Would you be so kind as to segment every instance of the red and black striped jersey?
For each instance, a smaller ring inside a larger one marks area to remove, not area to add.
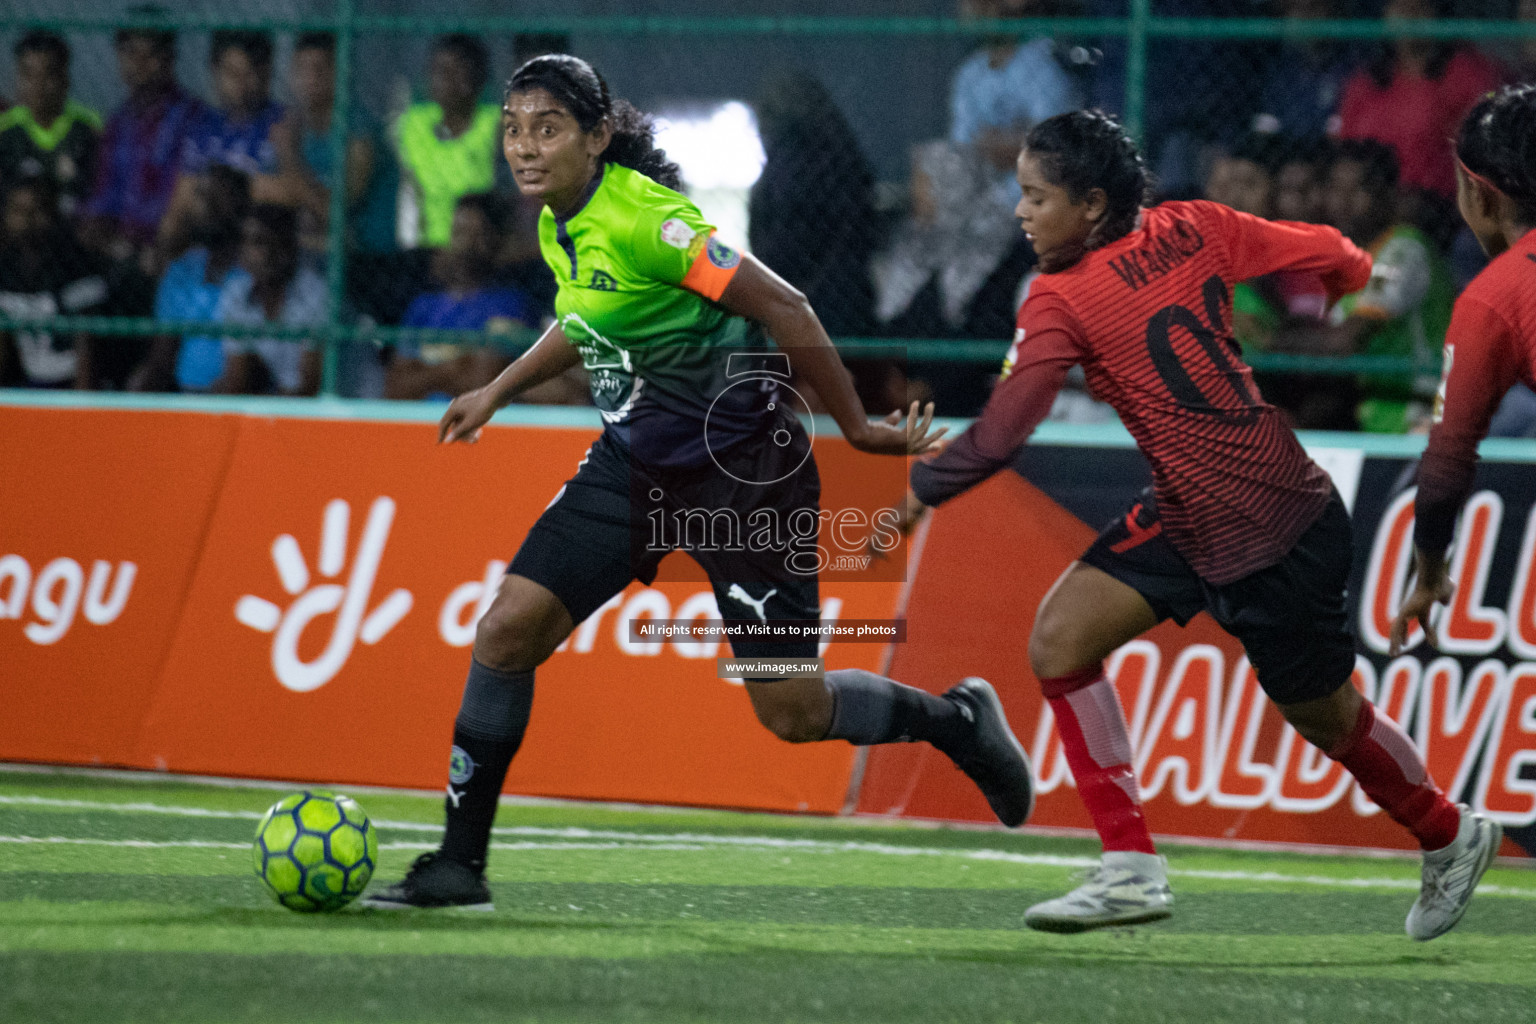
[[[1113,407],[1151,465],[1159,511],[1167,537],[1201,577],[1220,586],[1266,567],[1281,559],[1327,504],[1331,487],[1328,476],[1308,457],[1280,413],[1261,399],[1231,333],[1231,288],[1237,282],[1282,270],[1317,274],[1331,302],[1366,285],[1371,258],[1331,227],[1259,219],[1212,202],[1169,202],[1143,212],[1137,228],[1112,244],[1090,252],[1068,270],[1037,277],[1018,315],[1010,372],[997,386],[979,418],[943,452],[912,467],[912,487],[921,502],[939,504],[1007,466],[1049,409],[1070,365],[1082,364],[1091,393]]]
[[[1435,403],[1434,422],[1418,475],[1415,536],[1417,546],[1436,554],[1444,553],[1453,535],[1456,517],[1472,489],[1479,441],[1487,434],[1491,418],[1508,389],[1518,381],[1536,385],[1536,255],[1536,231],[1529,232],[1482,270],[1456,301],[1445,341],[1441,388]]]

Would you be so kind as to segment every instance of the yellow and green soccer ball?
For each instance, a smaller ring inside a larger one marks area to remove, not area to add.
[[[337,910],[362,894],[378,862],[377,830],[359,804],[349,797],[322,791],[306,791],[288,795],[268,809],[257,827],[253,850],[253,868],[277,901],[291,910],[308,912]]]

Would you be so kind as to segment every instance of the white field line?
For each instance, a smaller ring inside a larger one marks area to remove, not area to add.
[[[195,840],[165,840],[105,839],[51,836],[0,835],[0,844],[35,845],[61,845],[145,849],[204,849],[249,850],[252,844]],[[699,851],[707,848],[699,845],[679,843],[645,844],[613,842],[516,842],[491,844],[494,850],[668,850]],[[417,851],[438,848],[436,843],[403,841],[379,844],[381,850]]]
[[[749,850],[816,853],[858,853],[889,856],[920,856],[1050,867],[1087,867],[1098,863],[1097,858],[1021,853],[986,849],[934,848],[854,841],[834,841],[758,836],[738,836],[684,833],[663,834],[578,828],[547,828],[527,826],[495,828],[492,833],[503,836],[536,837],[521,841],[493,843],[492,848],[500,850],[664,850],[695,851],[725,847]],[[1348,889],[1417,889],[1418,881],[1404,878],[1351,878],[1232,870],[1226,871],[1170,868],[1170,876],[1225,881],[1301,884]],[[116,803],[28,796],[0,795],[0,804],[236,820],[258,820],[259,813],[140,802]],[[62,837],[17,837],[0,835],[0,843],[28,842],[154,848],[245,848],[247,844],[171,841],[73,839]],[[1536,888],[1489,885],[1479,888],[1481,893],[1536,899]],[[421,822],[375,821],[381,829],[436,833],[441,827]],[[434,843],[398,841],[382,844],[383,849],[413,850],[437,848]]]
[[[825,844],[823,848],[805,852],[829,853],[844,852],[946,857],[1037,866],[1092,866],[1097,859],[1009,853],[1004,851],[941,849],[852,844]],[[1411,879],[1369,878],[1342,878],[1262,872],[1169,869],[1170,876],[1231,881],[1313,885],[1323,887],[1361,889],[1417,890],[1419,883]],[[669,837],[634,836],[628,841],[528,841],[491,843],[491,849],[501,851],[706,851],[711,846],[703,843],[666,841]],[[106,839],[48,836],[0,836],[0,844],[61,845],[145,849],[202,849],[247,850],[251,844],[195,840],[162,840]],[[1487,885],[1479,886],[1479,894],[1536,899],[1536,889]],[[383,851],[416,851],[438,848],[436,843],[399,841],[379,844]],[[758,849],[777,850],[782,847],[765,844]]]
[[[0,774],[28,774],[117,781],[148,785],[172,782],[227,789],[290,791],[305,788],[342,790],[350,794],[367,793],[440,798],[442,790],[327,782],[323,780],[248,779],[135,769],[119,769],[0,761]],[[1418,854],[1407,850],[1376,849],[1330,844],[1248,840],[1170,835],[1155,836],[1159,845],[1220,851],[1383,860],[1413,861]],[[713,808],[502,794],[498,801],[505,806],[584,808],[670,816],[715,813]],[[994,822],[962,821],[865,813],[837,819],[844,827],[873,829],[894,828],[989,833],[1004,833],[1004,827]],[[1092,829],[1063,826],[1025,825],[1006,834],[1053,838],[1097,838]],[[1532,868],[1525,858],[1499,858],[1500,867]]]

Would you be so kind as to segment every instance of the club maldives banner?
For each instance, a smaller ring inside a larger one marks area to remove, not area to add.
[[[1359,640],[1354,683],[1412,735],[1443,789],[1506,825],[1506,854],[1536,855],[1536,474],[1528,464],[1484,459],[1454,549],[1455,600],[1435,624],[1433,647],[1415,630],[1410,651],[1388,658],[1388,631],[1411,567],[1414,459],[1367,455],[1357,449],[1313,449],[1352,509],[1356,539],[1350,602]],[[908,643],[895,649],[891,674],[935,691],[959,675],[982,675],[998,686],[1015,731],[1034,759],[1040,793],[1032,824],[1088,828],[1048,712],[1027,662],[1028,637],[1036,608],[1058,575],[1151,479],[1146,464],[1134,449],[1035,445],[1021,452],[1015,469],[945,506],[925,533],[906,610]],[[1168,622],[1117,652],[1106,666],[1126,712],[1150,824],[1154,833],[1233,840],[1413,848],[1412,839],[1373,805],[1340,767],[1300,739],[1264,698],[1239,646],[1203,614],[1182,630]],[[863,768],[857,808],[872,813],[985,821],[991,818],[979,794],[941,755],[918,745],[871,749]]]
[[[0,405],[0,760],[107,765],[251,777],[435,788],[444,782],[449,737],[478,617],[527,529],[575,470],[598,426],[491,426],[477,446],[437,447],[434,423],[308,418],[287,415]],[[665,571],[660,582],[629,587],[581,625],[539,673],[533,722],[506,789],[522,794],[834,813],[840,810],[962,821],[992,821],[981,795],[943,756],[918,743],[855,751],[843,743],[785,745],[756,723],[743,687],[717,676],[718,642],[636,638],[630,621],[718,618],[715,597],[697,572]],[[1484,460],[1453,558],[1458,592],[1432,638],[1389,660],[1385,636],[1409,567],[1413,458],[1339,447],[1315,450],[1353,509],[1357,545],[1350,598],[1360,643],[1354,682],[1407,728],[1448,791],[1506,823],[1508,854],[1536,852],[1536,477],[1519,461]],[[1017,466],[939,511],[910,548],[905,585],[885,571],[825,573],[821,588],[824,620],[907,620],[904,644],[830,642],[827,666],[878,668],[937,693],[972,673],[994,681],[1040,776],[1035,825],[1088,828],[1026,651],[1035,610],[1057,576],[1149,481],[1144,460],[1123,442],[1089,447],[1055,435],[1022,451]],[[1265,701],[1237,645],[1202,615],[1184,629],[1165,624],[1118,652],[1108,665],[1126,711],[1155,833],[1231,840],[1408,848],[1411,844],[1332,762],[1300,740]],[[815,441],[826,510],[869,510],[889,492],[891,465],[824,436]],[[859,532],[853,512],[823,532]]]

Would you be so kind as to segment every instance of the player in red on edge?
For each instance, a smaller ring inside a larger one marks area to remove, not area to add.
[[[1167,918],[1173,909],[1165,861],[1156,851],[1143,816],[1125,720],[1102,663],[1112,652],[1168,617],[1182,624],[1203,610],[1242,642],[1262,687],[1300,734],[1350,771],[1370,797],[1417,838],[1425,852],[1422,892],[1406,919],[1415,939],[1433,939],[1458,921],[1499,835],[1498,827],[1446,800],[1408,737],[1349,685],[1356,654],[1345,608],[1351,559],[1350,517],[1325,472],[1310,460],[1279,412],[1261,399],[1230,332],[1231,287],[1240,281],[1279,271],[1316,273],[1332,301],[1365,285],[1371,259],[1333,228],[1264,220],[1209,202],[1170,202],[1144,210],[1148,181],[1141,157],[1119,124],[1099,112],[1079,111],[1044,120],[1028,134],[1016,168],[1023,195],[1016,211],[1042,269],[1019,313],[1010,374],[1001,381],[978,420],[939,455],[913,466],[907,521],[1006,468],[1048,411],[1070,365],[1082,364],[1092,393],[1113,406],[1151,465],[1154,484],[1065,571],[1038,610],[1029,646],[1030,663],[1053,711],[1069,766],[1106,851],[1082,887],[1027,911],[1027,926],[1069,932]]]
[[[1455,143],[1458,206],[1462,216],[1491,260],[1456,300],[1444,347],[1442,384],[1435,405],[1428,444],[1419,467],[1415,512],[1415,582],[1392,626],[1390,652],[1394,657],[1406,645],[1410,624],[1417,621],[1432,641],[1429,616],[1434,605],[1449,601],[1454,593],[1445,555],[1454,534],[1457,517],[1473,488],[1479,443],[1488,432],[1490,420],[1508,389],[1517,382],[1536,383],[1536,229],[1536,85],[1509,86],[1480,100],[1466,115]],[[1498,843],[1487,851],[1491,861]],[[1497,837],[1499,825],[1489,826]]]

